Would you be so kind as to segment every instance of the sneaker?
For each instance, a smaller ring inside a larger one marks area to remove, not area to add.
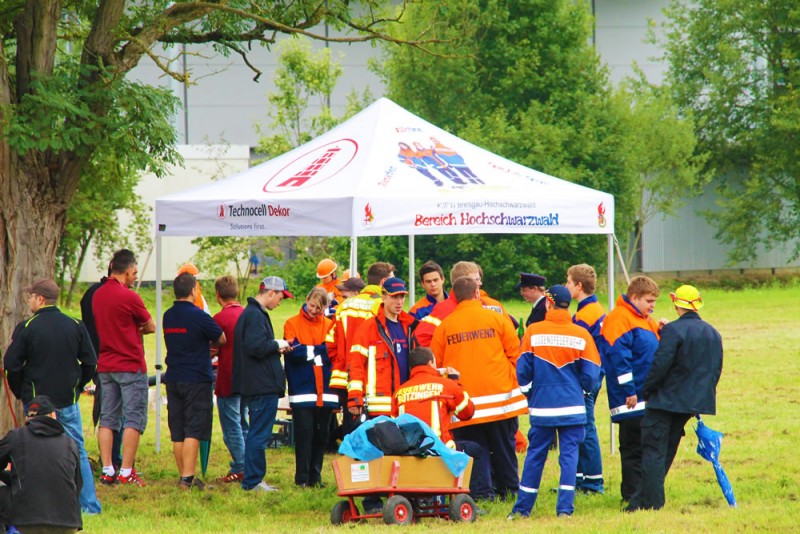
[[[519,512],[512,512],[507,516],[507,520],[512,521],[529,517]]]
[[[279,491],[279,488],[272,486],[268,484],[264,481],[262,481],[256,486],[247,491],[262,492],[272,492]]]
[[[136,471],[132,470],[131,474],[126,477],[119,475],[117,477],[119,484],[126,485],[135,485],[141,487],[147,486],[146,485],[145,481],[141,479]]]
[[[191,482],[188,482],[183,479],[179,480],[178,485],[179,489],[188,490],[195,488],[202,491],[206,489],[206,484],[197,478],[193,478]]]
[[[117,483],[118,482],[116,473],[115,475],[110,475],[103,474],[101,473],[100,477],[99,481],[100,479],[101,484],[108,485],[113,485]]]
[[[571,518],[572,516],[572,514],[565,512],[561,512],[557,514],[558,519],[559,518]]]
[[[244,477],[244,472],[236,473],[231,472],[224,476],[217,479],[218,483],[241,483]]]

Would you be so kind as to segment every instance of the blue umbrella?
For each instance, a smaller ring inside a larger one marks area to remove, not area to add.
[[[723,433],[714,430],[706,426],[699,415],[697,415],[698,424],[695,429],[698,439],[697,453],[705,459],[711,462],[714,468],[718,482],[728,503],[732,508],[737,506],[732,486],[719,461]]]

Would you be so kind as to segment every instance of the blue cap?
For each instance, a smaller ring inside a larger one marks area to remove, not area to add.
[[[568,289],[562,285],[553,285],[546,292],[546,297],[553,303],[555,308],[568,309],[571,302],[571,295]]]
[[[383,283],[382,286],[384,293],[389,295],[404,294],[408,294],[405,282],[401,279],[396,277],[387,278]]]

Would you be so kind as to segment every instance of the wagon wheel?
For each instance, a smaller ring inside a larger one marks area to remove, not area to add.
[[[356,507],[355,516],[351,510],[350,503],[347,499],[336,503],[332,509],[330,518],[333,525],[338,525],[350,522],[355,521],[354,517],[360,514]]]
[[[400,495],[394,495],[388,499],[386,504],[383,508],[383,516],[385,524],[394,525],[407,525],[412,523],[413,519],[413,510],[410,501],[406,498]]]
[[[465,494],[457,494],[451,498],[448,511],[449,518],[455,522],[474,522],[476,518],[475,503],[469,495]]]

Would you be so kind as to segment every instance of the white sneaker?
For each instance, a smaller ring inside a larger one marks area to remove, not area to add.
[[[279,491],[279,488],[267,484],[264,480],[257,485],[250,491],[261,492],[270,492]]]

